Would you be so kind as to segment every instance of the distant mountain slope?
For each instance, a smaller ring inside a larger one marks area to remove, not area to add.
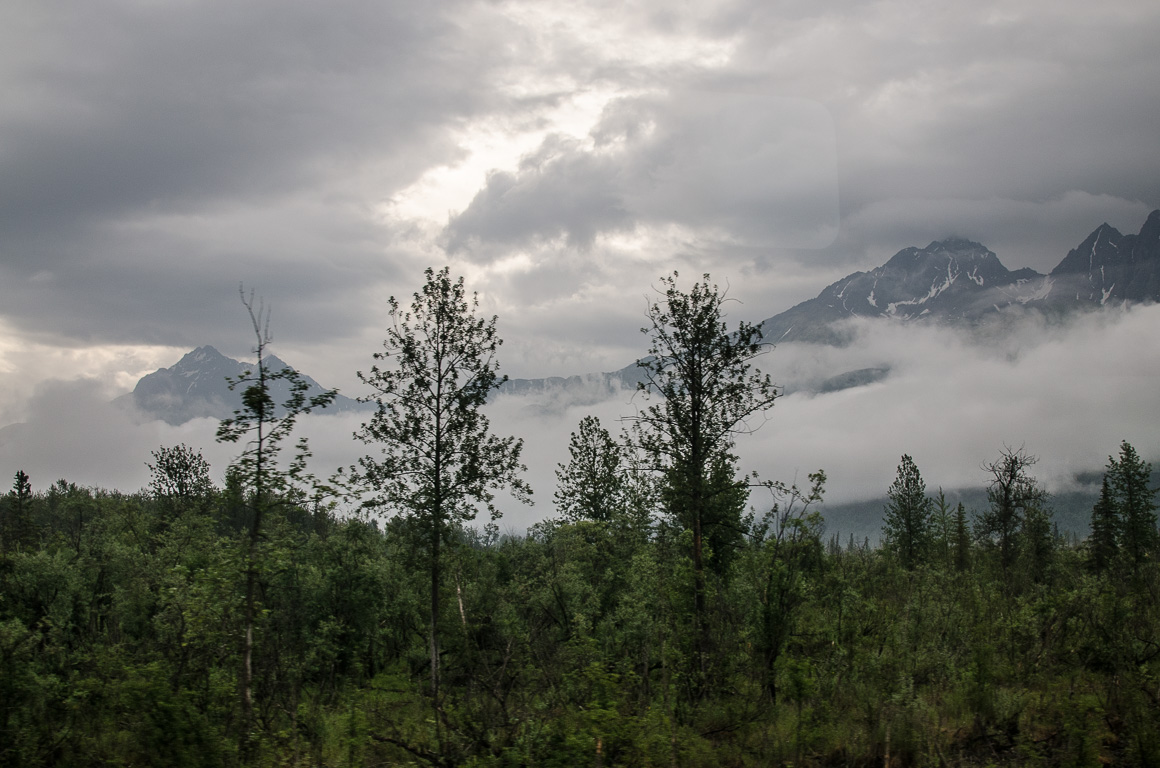
[[[177,425],[195,418],[206,417],[220,419],[229,417],[241,404],[241,390],[229,390],[227,378],[236,378],[253,369],[255,365],[227,357],[211,346],[202,346],[188,353],[174,365],[142,377],[132,392],[119,398],[118,402],[128,403],[149,416]],[[326,409],[327,413],[367,409],[371,407],[339,394],[333,404]],[[279,380],[272,383],[271,392],[276,403],[283,403],[291,395],[288,382]],[[309,386],[307,397],[322,393],[324,388],[304,373],[303,378]],[[268,367],[274,372],[290,366],[271,354],[266,359]]]
[[[1046,303],[1066,305],[1072,303],[1102,306],[1111,303],[1160,301],[1160,210],[1151,212],[1138,235],[1124,235],[1106,223],[1097,228],[1080,246],[1070,252],[1049,275],[1050,287]]]
[[[1001,324],[1007,311],[1014,308],[1039,310],[1057,314],[1131,302],[1160,302],[1160,210],[1151,212],[1138,235],[1123,235],[1105,222],[1046,276],[1030,269],[1008,270],[992,252],[979,243],[957,238],[932,242],[925,248],[904,248],[883,265],[867,272],[856,272],[828,286],[818,295],[762,322],[765,339],[774,343],[796,341],[840,344],[843,340],[833,324],[855,316],[936,323],[964,327]]]
[[[900,251],[883,265],[871,271],[854,273],[830,285],[816,297],[764,321],[763,329],[766,340],[776,343],[794,341],[837,343],[841,341],[832,324],[851,317],[874,317],[908,321],[921,319],[954,324],[970,324],[1013,304],[1025,304],[1039,297],[1042,287],[1043,276],[1030,269],[1009,271],[993,253],[982,245],[968,240],[951,239],[931,243],[925,248],[908,248]]]

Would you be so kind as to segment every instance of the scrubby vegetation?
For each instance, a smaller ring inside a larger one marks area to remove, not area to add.
[[[1042,568],[1027,547],[1007,569],[993,539],[931,540],[926,559],[909,570],[893,550],[843,546],[824,537],[820,518],[801,502],[760,519],[749,519],[732,552],[705,550],[709,657],[700,659],[689,531],[618,509],[607,519],[546,522],[519,539],[458,527],[445,557],[440,698],[430,699],[427,589],[423,532],[402,518],[382,526],[289,504],[270,517],[261,547],[253,662],[254,732],[244,735],[238,693],[245,622],[247,533],[244,504],[229,487],[176,496],[100,492],[60,482],[45,492],[5,498],[5,549],[0,565],[0,757],[6,765],[233,765],[241,743],[252,737],[254,764],[353,765],[529,765],[1012,764],[1081,765],[1109,759],[1147,765],[1160,756],[1160,575],[1151,553],[1144,561],[1050,538]]]

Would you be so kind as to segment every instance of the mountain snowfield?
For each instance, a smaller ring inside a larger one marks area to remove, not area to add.
[[[1009,270],[984,245],[957,238],[902,250],[877,269],[846,276],[811,299],[765,320],[766,338],[776,346],[759,362],[785,390],[759,431],[738,441],[743,468],[771,479],[804,482],[807,473],[822,467],[829,476],[827,501],[831,506],[884,496],[902,453],[912,454],[931,490],[981,487],[985,479],[979,467],[1005,446],[1022,446],[1042,459],[1033,472],[1057,494],[1083,489],[1080,474],[1100,471],[1121,440],[1130,440],[1144,457],[1160,458],[1160,436],[1152,425],[1160,409],[1160,355],[1154,354],[1160,307],[1160,213],[1151,213],[1139,234],[1127,235],[1101,225],[1046,276],[1027,269]],[[82,484],[133,490],[146,484],[151,450],[183,442],[203,451],[218,481],[238,447],[213,442],[217,421],[236,407],[224,380],[248,366],[203,345],[172,366],[141,378],[133,392],[110,404],[96,387],[79,380],[48,385],[29,404],[27,421],[0,429],[0,466],[25,469],[39,489],[61,477]],[[532,509],[506,502],[503,526],[518,531],[550,514],[556,464],[567,459],[568,436],[585,414],[596,414],[614,434],[642,403],[634,364],[617,372],[509,382],[487,407],[495,430],[525,439],[524,458],[537,503]],[[305,417],[299,431],[311,437],[314,470],[321,475],[350,464],[369,449],[351,437],[367,416],[366,407],[344,397],[334,414]],[[759,508],[771,500],[754,497]]]

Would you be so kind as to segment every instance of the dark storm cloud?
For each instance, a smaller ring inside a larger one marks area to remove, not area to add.
[[[868,5],[737,2],[672,7],[648,3],[563,7],[540,4],[449,2],[431,4],[354,2],[331,6],[302,2],[164,4],[8,3],[0,11],[0,298],[9,324],[77,341],[158,341],[184,345],[220,339],[236,309],[234,287],[241,280],[296,308],[293,330],[316,342],[373,322],[358,307],[435,260],[468,258],[486,266],[517,248],[529,252],[528,276],[507,285],[561,292],[570,276],[552,261],[585,263],[584,276],[641,292],[640,274],[619,272],[625,254],[611,251],[588,269],[599,234],[651,236],[671,224],[684,234],[641,245],[731,275],[765,276],[771,315],[851,269],[873,267],[901,248],[954,234],[985,242],[1011,267],[1047,268],[1104,219],[1125,230],[1160,201],[1160,155],[1154,151],[1154,128],[1160,117],[1160,13],[1144,3],[1100,8],[1081,3],[916,4],[897,0]],[[589,134],[550,136],[519,165],[494,169],[443,232],[443,255],[433,238],[375,210],[433,167],[454,164],[469,152],[456,132],[482,117],[515,132],[535,129],[548,110],[592,91],[617,94]],[[803,272],[801,290],[789,292],[783,275]],[[507,296],[506,305],[536,306],[539,298]]]
[[[161,217],[138,226],[107,226],[97,235],[75,245],[77,251],[67,264],[47,265],[12,291],[6,310],[17,318],[27,318],[39,334],[52,334],[84,342],[145,343],[191,347],[210,342],[241,354],[253,344],[245,311],[238,299],[239,283],[254,289],[275,307],[273,330],[277,338],[311,342],[345,335],[362,322],[361,313],[371,305],[366,295],[378,282],[397,277],[397,268],[383,256],[391,249],[375,241],[382,234],[363,218],[314,201],[285,201],[273,211],[254,210],[218,211],[212,215]],[[61,309],[57,312],[44,312],[49,305]]]
[[[185,304],[226,301],[239,279],[281,282],[309,303],[332,304],[334,275],[323,275],[317,260],[363,259],[382,246],[385,231],[368,232],[367,198],[386,199],[441,157],[455,156],[446,128],[496,97],[479,86],[498,57],[455,22],[455,4],[349,3],[339,8],[304,2],[160,4],[8,3],[0,14],[4,52],[0,80],[6,99],[0,118],[0,262],[5,310],[16,323],[94,340],[137,337],[143,327],[176,343],[189,341],[179,329],[194,319]],[[214,229],[233,225],[231,245],[215,242]],[[278,242],[286,229],[301,237],[286,250]]]
[[[5,226],[68,223],[153,205],[164,211],[203,201],[279,194],[320,181],[342,164],[356,164],[369,145],[390,136],[400,172],[423,168],[424,132],[455,114],[469,113],[474,105],[472,73],[487,61],[460,62],[452,51],[462,42],[459,31],[436,12],[412,12],[410,3],[346,5],[341,13],[315,3],[266,2],[171,5],[69,3],[8,8],[6,44],[16,49],[9,57],[4,133],[2,219]],[[20,10],[36,19],[18,24]]]
[[[886,2],[827,7],[826,16],[807,19],[776,4],[752,3],[745,17],[749,32],[741,36],[734,61],[737,70],[765,71],[786,92],[821,101],[834,113],[841,172],[842,232],[833,249],[807,258],[858,264],[916,243],[915,229],[940,229],[939,238],[956,230],[997,250],[1041,239],[1062,258],[1083,216],[1086,231],[1129,208],[1149,210],[1160,205],[1160,154],[1149,148],[1160,113],[1160,61],[1153,42],[1160,36],[1160,11],[1150,3],[1116,4],[1013,2],[943,4]],[[1019,237],[1013,234],[1009,212],[1017,208],[1027,221]],[[992,222],[977,214],[982,206],[996,214]],[[1076,195],[1092,203],[1078,210]],[[1045,247],[1034,258],[1049,261]]]

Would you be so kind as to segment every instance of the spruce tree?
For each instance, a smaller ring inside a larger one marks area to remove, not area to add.
[[[556,471],[557,485],[554,497],[557,510],[567,521],[588,520],[607,522],[624,509],[626,492],[622,448],[616,443],[597,417],[588,414],[579,422],[579,430],[571,434],[569,445],[570,460],[567,465],[559,464]]]
[[[23,545],[30,543],[32,536],[31,508],[32,494],[29,476],[22,470],[18,470],[14,477],[13,487],[0,506],[0,551],[14,550]]]
[[[1032,582],[1041,584],[1046,578],[1047,570],[1054,556],[1056,541],[1056,532],[1052,523],[1052,511],[1048,503],[1048,495],[1043,493],[1037,501],[1025,510],[1021,533],[1022,556],[1026,571]]]
[[[940,487],[937,495],[932,501],[933,506],[931,519],[932,545],[934,552],[944,567],[950,565],[954,533],[954,526],[953,513],[945,496],[944,490]]]
[[[970,563],[970,547],[971,543],[966,511],[963,503],[960,501],[956,507],[954,515],[954,540],[955,544],[954,551],[954,562],[955,570],[961,573],[968,570]]]
[[[1089,561],[1093,570],[1097,572],[1105,572],[1116,558],[1119,551],[1118,539],[1120,524],[1118,511],[1110,490],[1108,476],[1105,472],[1099,497],[1092,511],[1091,522],[1091,534],[1089,538]]]
[[[905,569],[911,570],[925,561],[930,544],[932,503],[925,493],[925,484],[917,467],[910,455],[903,455],[894,481],[888,491],[888,503],[885,508],[883,530],[886,546],[894,552]]]
[[[1134,448],[1127,441],[1123,440],[1118,461],[1110,457],[1106,476],[1115,505],[1120,527],[1120,548],[1132,563],[1140,564],[1157,549],[1158,540],[1155,495],[1157,490],[1149,487],[1152,466],[1140,458]]]

